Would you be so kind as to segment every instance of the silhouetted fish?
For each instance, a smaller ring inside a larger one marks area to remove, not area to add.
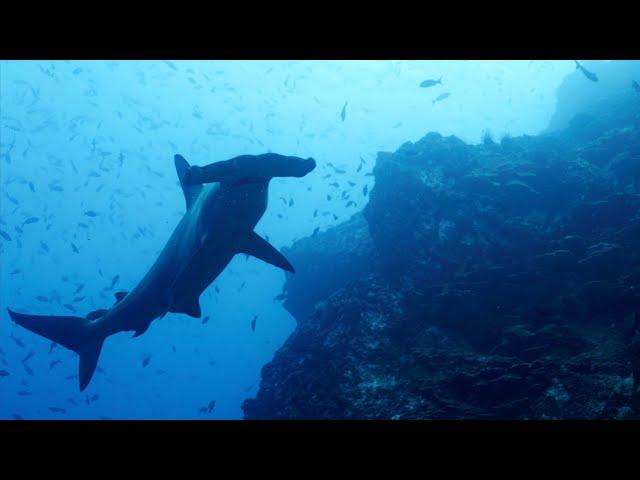
[[[163,61],[163,63],[164,63],[170,67],[171,69],[176,70],[177,70],[177,67],[170,61]]]
[[[574,60],[576,64],[576,69],[580,70],[588,80],[595,82],[599,82],[597,77],[594,73],[589,71],[582,66],[577,60]]]
[[[254,331],[255,331],[256,322],[258,315],[254,315],[253,319],[251,321],[251,330]]]
[[[432,101],[432,104],[434,104],[438,102],[440,102],[447,98],[451,95],[451,94],[447,92],[441,94]]]
[[[150,361],[151,355],[147,355],[143,360],[142,363],[142,367],[145,368],[147,367]]]
[[[344,121],[346,117],[346,109],[348,102],[345,102],[345,103],[342,109],[341,114],[341,120]]]
[[[439,84],[442,84],[441,79],[442,81],[442,77],[441,77],[437,80],[433,80],[431,79],[425,80],[419,84],[420,88],[427,88],[432,87]]]

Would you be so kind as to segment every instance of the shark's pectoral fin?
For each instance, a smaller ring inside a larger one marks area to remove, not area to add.
[[[256,233],[252,231],[249,235],[243,237],[238,248],[238,253],[248,254],[282,269],[290,272],[295,273],[294,267],[291,264],[277,249]]]
[[[189,169],[190,165],[185,158],[178,154],[175,154],[174,161],[176,170],[185,198],[187,210],[189,210],[198,197],[203,187],[201,184],[191,185],[187,185],[184,181],[185,175]]]

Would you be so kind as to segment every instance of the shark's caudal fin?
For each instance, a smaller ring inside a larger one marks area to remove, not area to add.
[[[191,185],[187,185],[184,181],[186,172],[189,170],[190,166],[186,159],[180,155],[174,155],[174,162],[176,170],[185,198],[187,210],[189,210],[198,197],[203,187],[201,184]]]
[[[80,317],[68,316],[53,316],[21,314],[8,309],[9,314],[14,322],[27,329],[59,344],[68,349],[75,351],[80,357],[79,375],[80,391],[84,390],[91,379],[96,368],[100,353],[105,337],[93,335],[88,327],[89,319]]]

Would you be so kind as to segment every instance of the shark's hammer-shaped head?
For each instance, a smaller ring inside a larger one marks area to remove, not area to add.
[[[316,161],[311,157],[304,159],[297,157],[285,157],[280,163],[274,160],[270,177],[303,177],[315,169],[316,165]]]
[[[275,177],[304,177],[316,167],[316,161],[312,158],[303,159],[299,157],[269,153],[260,155],[243,155],[230,160],[213,163],[202,167],[196,166],[189,167],[182,181],[187,185],[215,182],[221,182],[231,184],[243,183],[257,179],[267,181]]]

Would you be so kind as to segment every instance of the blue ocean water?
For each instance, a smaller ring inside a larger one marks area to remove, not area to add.
[[[346,220],[365,206],[367,199],[358,193],[365,187],[374,188],[372,173],[378,151],[391,151],[430,132],[456,136],[469,143],[480,143],[487,133],[494,138],[538,134],[545,130],[556,110],[556,91],[566,76],[576,71],[574,61],[1,61],[0,66],[0,231],[0,371],[0,419],[242,419],[241,402],[257,394],[261,370],[294,329],[295,321],[278,300],[286,275],[271,265],[238,255],[200,299],[203,319],[169,313],[137,339],[124,332],[107,338],[94,378],[85,391],[79,393],[77,355],[12,323],[6,309],[45,315],[80,315],[111,306],[117,290],[131,290],[153,263],[184,212],[184,200],[174,168],[173,156],[181,153],[191,164],[202,165],[246,154],[276,153],[316,159],[319,167],[305,178],[278,178],[271,181],[268,209],[255,230],[279,249]],[[330,164],[349,173],[340,179],[345,188],[358,194],[355,204],[337,200],[338,192],[323,167]]]

